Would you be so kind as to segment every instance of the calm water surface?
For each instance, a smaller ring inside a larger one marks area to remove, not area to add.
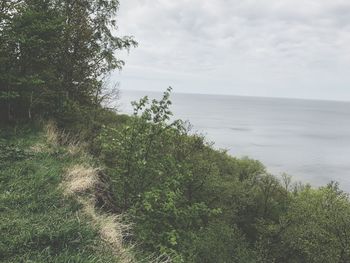
[[[176,118],[190,121],[196,131],[205,134],[209,140],[215,142],[215,147],[227,149],[230,154],[238,157],[247,156],[262,161],[271,173],[278,174],[285,172],[293,176],[294,180],[310,183],[315,186],[323,185],[333,180],[339,182],[342,189],[350,192],[350,102],[319,101],[231,96],[188,94],[179,94],[172,94],[172,110]],[[161,92],[127,91],[121,91],[120,111],[126,113],[132,113],[130,102],[146,95],[152,98],[160,98]]]

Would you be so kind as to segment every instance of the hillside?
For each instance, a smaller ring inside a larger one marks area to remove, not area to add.
[[[94,161],[80,150],[77,145],[60,146],[57,142],[58,136],[55,130],[49,127],[45,132],[33,129],[20,130],[16,135],[2,130],[0,142],[0,262],[116,262],[128,262],[126,252],[121,246],[120,227],[115,217],[109,216],[102,211],[98,212],[91,203],[94,199],[94,190],[98,181],[97,170],[93,168]]]
[[[23,124],[2,129],[0,154],[1,170],[0,228],[1,232],[0,249],[0,262],[175,262],[222,263],[313,262],[346,263],[350,261],[350,207],[349,196],[334,182],[319,188],[293,182],[289,176],[285,175],[279,177],[269,174],[259,161],[246,158],[239,159],[217,150],[200,135],[192,133],[188,124],[178,120],[170,121],[170,88],[160,100],[149,101],[146,97],[134,103],[135,115],[128,117],[105,111],[98,119],[100,128],[92,130],[77,121],[76,127],[80,127],[82,137],[69,136],[75,132],[72,127],[69,133],[58,130],[52,122],[46,122],[43,128],[26,128]]]

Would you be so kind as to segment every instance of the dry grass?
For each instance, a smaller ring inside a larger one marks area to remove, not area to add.
[[[125,233],[127,233],[129,229],[128,225],[122,223],[121,216],[108,214],[104,213],[100,213],[96,210],[95,205],[96,201],[95,200],[96,189],[101,186],[98,175],[99,169],[86,165],[79,164],[71,167],[67,170],[65,179],[62,184],[62,187],[65,195],[75,197],[83,206],[83,211],[91,220],[93,224],[98,230],[101,238],[110,248],[122,263],[129,263],[136,262],[129,248],[126,248],[123,243]]]
[[[83,144],[79,142],[78,136],[73,136],[69,133],[65,133],[64,131],[59,131],[59,130],[56,125],[53,121],[48,121],[44,126],[46,141],[52,148],[56,148],[60,145],[62,145],[66,146],[67,151],[69,155],[75,156],[80,155],[84,155],[85,153],[86,144]]]
[[[121,215],[102,214],[98,213],[94,207],[94,198],[84,202],[84,212],[91,218],[93,223],[99,230],[100,236],[103,241],[112,249],[116,256],[121,257],[124,259],[122,262],[135,262],[128,248],[123,245],[124,236],[129,230],[129,225],[122,223]]]
[[[78,139],[73,141],[70,141],[67,146],[67,151],[70,155],[75,156],[79,155],[83,155],[85,154],[85,150],[86,146],[87,145],[79,143]]]
[[[37,143],[35,144],[30,147],[30,151],[34,153],[40,153],[48,151],[48,149],[47,145],[46,145],[42,143]]]
[[[32,153],[50,153],[54,151],[59,145],[59,137],[61,136],[54,122],[52,121],[48,121],[45,125],[44,123],[45,142],[38,142],[31,146],[29,149]]]
[[[52,121],[48,121],[44,126],[44,129],[47,143],[53,146],[57,146],[59,145],[59,141],[60,133],[57,128],[56,124]]]
[[[76,195],[81,193],[85,193],[89,191],[93,191],[98,181],[98,169],[78,164],[68,169],[65,180],[65,187],[64,191],[66,195]]]

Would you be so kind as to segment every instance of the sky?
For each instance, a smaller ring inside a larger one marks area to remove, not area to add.
[[[119,13],[117,18],[119,35],[133,35],[139,44],[138,48],[116,54],[127,63],[121,72],[117,71],[112,74],[111,80],[119,83],[122,90],[141,90],[164,91],[168,86],[172,86],[175,92],[275,97],[334,100],[350,100],[350,0],[165,0],[121,0]]]

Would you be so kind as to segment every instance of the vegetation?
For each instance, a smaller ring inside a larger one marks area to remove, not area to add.
[[[65,198],[60,187],[67,167],[83,162],[84,158],[70,155],[66,147],[49,145],[42,134],[32,130],[23,131],[15,136],[5,136],[2,132],[0,144],[0,231],[1,235],[0,244],[0,262],[7,262],[112,262],[116,262],[116,258],[108,247],[100,240],[97,228],[91,225],[89,217],[81,209],[81,204],[72,198]]]
[[[135,46],[136,42],[131,37],[118,37],[113,34],[115,27],[114,17],[118,7],[118,0],[78,1],[58,0],[5,0],[0,3],[0,116],[2,127],[0,141],[0,261],[9,262],[245,262],[326,262],[343,263],[350,262],[350,198],[334,183],[315,189],[308,185],[292,183],[288,175],[278,178],[268,173],[260,162],[246,158],[238,159],[228,155],[225,151],[217,151],[200,135],[192,133],[189,124],[173,119],[170,109],[170,87],[161,100],[149,101],[147,97],[133,103],[135,110],[133,116],[124,116],[102,106],[104,99],[112,96],[105,90],[107,86],[105,80],[112,69],[121,68],[124,64],[114,56],[115,52]],[[40,123],[48,123],[48,119],[56,122],[61,132],[49,125],[45,138]],[[133,250],[127,248],[136,244]]]
[[[156,252],[170,254],[175,262],[350,262],[350,241],[349,237],[350,225],[350,204],[348,196],[334,183],[314,190],[309,185],[292,184],[290,178],[285,175],[279,179],[267,173],[263,165],[257,161],[246,159],[237,159],[212,148],[201,135],[191,134],[186,124],[179,121],[169,121],[171,116],[169,95],[170,88],[160,101],[153,100],[149,105],[147,96],[134,105],[135,109],[134,116],[129,119],[127,123],[117,128],[105,127],[99,137],[101,149],[100,157],[106,165],[113,182],[112,186],[119,211],[128,214],[134,223],[134,241],[141,242],[143,250],[152,253]]]
[[[55,118],[59,124],[69,125],[80,119],[85,119],[87,124],[93,121],[101,102],[105,97],[103,80],[111,70],[121,68],[125,63],[114,56],[114,52],[135,46],[136,42],[130,37],[117,37],[112,33],[116,26],[114,18],[119,5],[117,0],[100,1],[80,0],[76,1],[64,0],[3,0],[0,5],[0,82],[1,118],[10,122],[21,120],[37,118]]]

